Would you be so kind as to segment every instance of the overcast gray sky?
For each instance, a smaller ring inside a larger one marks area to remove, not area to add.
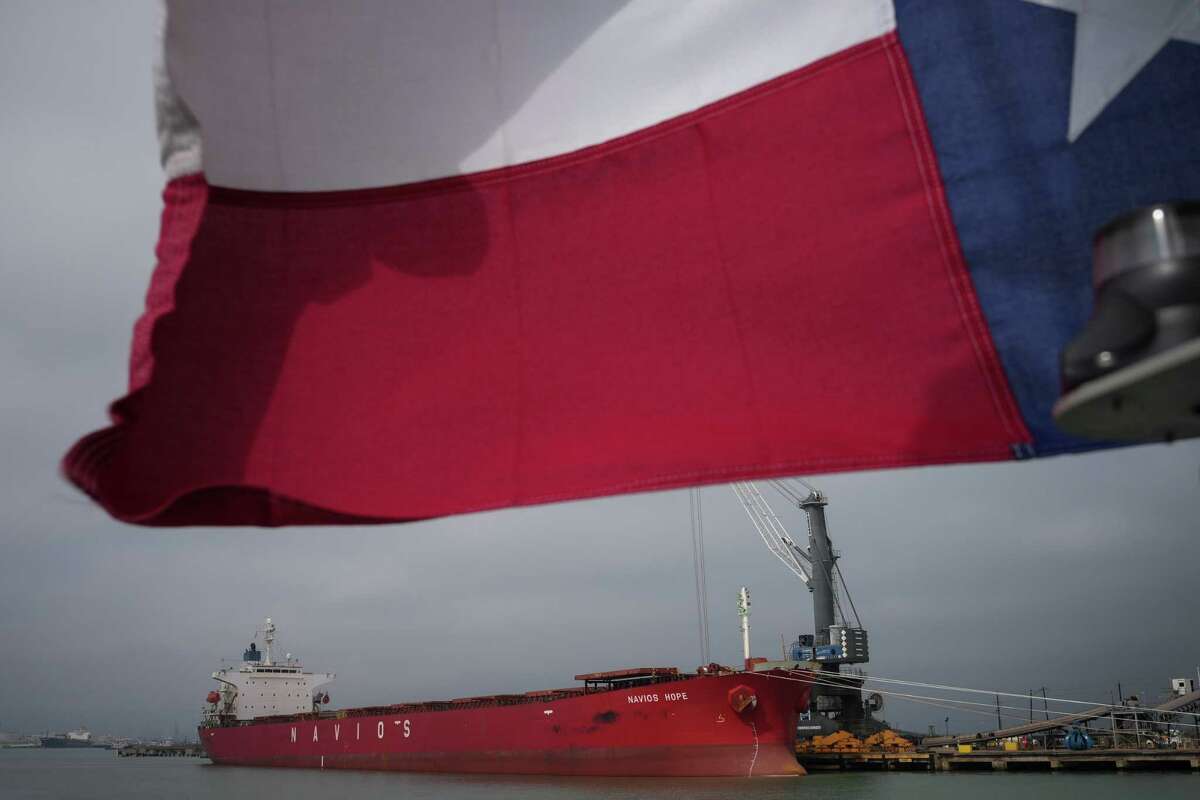
[[[98,733],[162,735],[195,723],[219,658],[236,658],[263,616],[274,616],[284,648],[302,656],[309,668],[340,673],[330,693],[338,706],[567,686],[576,672],[636,665],[699,663],[687,495],[673,492],[492,512],[401,527],[289,530],[144,530],[116,524],[65,485],[56,472],[59,457],[75,438],[104,424],[104,406],[124,389],[129,336],[151,271],[161,187],[151,109],[152,3],[7,2],[0,5],[0,270],[4,302],[0,327],[0,578],[0,731],[40,731],[86,725]],[[1200,520],[1200,444],[1189,442],[1025,463],[809,477],[830,495],[829,522],[857,606],[872,636],[872,674],[1015,691],[1046,685],[1051,695],[1103,699],[1119,679],[1128,691],[1161,692],[1172,675],[1195,675],[1200,658],[1197,528]],[[754,593],[753,642],[757,654],[777,654],[780,638],[811,629],[811,603],[799,583],[767,553],[727,487],[704,490],[714,657],[731,664],[741,656],[733,596],[744,583]],[[947,711],[889,701],[884,716],[911,729],[941,721]],[[952,728],[989,729],[988,717],[953,712]],[[803,531],[798,511],[785,518]]]

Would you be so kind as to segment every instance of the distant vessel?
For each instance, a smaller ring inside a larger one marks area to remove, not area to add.
[[[794,751],[797,716],[808,709],[811,684],[792,671],[765,669],[736,670],[713,664],[689,674],[674,668],[639,668],[576,675],[582,686],[514,694],[484,696],[322,712],[330,697],[320,687],[332,681],[334,674],[304,672],[297,660],[272,661],[275,627],[268,618],[265,628],[266,653],[251,644],[241,664],[212,674],[222,687],[208,694],[208,706],[199,730],[200,740],[213,763],[262,766],[508,774],[651,776],[758,776],[803,774]]]
[[[58,734],[41,737],[41,746],[48,748],[80,748],[93,746],[92,734],[85,729],[81,728],[62,734]]]

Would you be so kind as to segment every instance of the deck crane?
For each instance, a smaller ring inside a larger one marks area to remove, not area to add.
[[[824,508],[829,501],[825,495],[807,482],[797,479],[767,481],[785,500],[805,513],[808,525],[808,546],[802,546],[791,537],[782,521],[753,482],[739,482],[730,484],[752,523],[769,550],[803,582],[813,596],[814,632],[811,636],[800,636],[791,649],[792,660],[817,662],[823,672],[830,673],[832,682],[842,682],[831,675],[841,675],[841,664],[866,663],[869,659],[867,632],[862,626],[838,565],[839,553],[832,548],[826,527]],[[863,677],[846,675],[845,688],[823,686],[815,693],[815,707],[818,712],[848,727],[854,727],[865,719],[861,691]],[[853,618],[853,626],[843,609],[843,595]]]

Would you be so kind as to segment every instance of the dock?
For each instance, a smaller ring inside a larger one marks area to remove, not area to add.
[[[1155,707],[1098,706],[1077,712],[1057,716],[996,730],[925,737],[917,744],[896,736],[890,741],[898,746],[884,747],[872,739],[861,741],[842,732],[797,745],[797,759],[809,771],[848,770],[913,770],[937,772],[979,770],[1043,771],[1098,770],[1200,770],[1200,742],[1192,738],[1166,743],[1178,714],[1200,713],[1200,691],[1184,692]],[[1056,746],[1065,743],[1066,733],[1073,730],[1086,733],[1089,743],[1102,745],[1079,750]],[[1160,746],[1130,747],[1126,745],[1142,743]]]
[[[202,758],[207,757],[201,745],[197,744],[163,745],[145,744],[137,744],[120,747],[116,750],[118,757],[198,757]]]
[[[904,752],[860,751],[858,752],[810,752],[798,753],[798,760],[805,769],[811,772],[826,771],[860,771],[865,770],[884,771],[888,770],[909,771],[934,771],[932,754],[927,752]]]
[[[998,750],[976,749],[969,752],[947,749],[924,751],[898,752],[867,751],[853,752],[807,752],[798,754],[799,761],[808,771],[899,770],[942,772],[952,771],[1008,770],[1012,771],[1127,770],[1167,770],[1200,771],[1200,749],[1172,749]]]

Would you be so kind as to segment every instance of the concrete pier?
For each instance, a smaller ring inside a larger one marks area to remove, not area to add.
[[[137,744],[139,745],[127,745],[116,750],[118,757],[206,757],[204,750],[199,744],[166,745]]]
[[[966,771],[970,770],[1041,771],[1102,770],[1167,770],[1200,771],[1200,749],[1179,750],[1175,749],[1096,749],[1079,751],[1065,750],[976,750],[966,753],[948,749],[901,752],[880,752],[876,751],[808,753],[798,753],[799,762],[809,771],[860,770]]]

